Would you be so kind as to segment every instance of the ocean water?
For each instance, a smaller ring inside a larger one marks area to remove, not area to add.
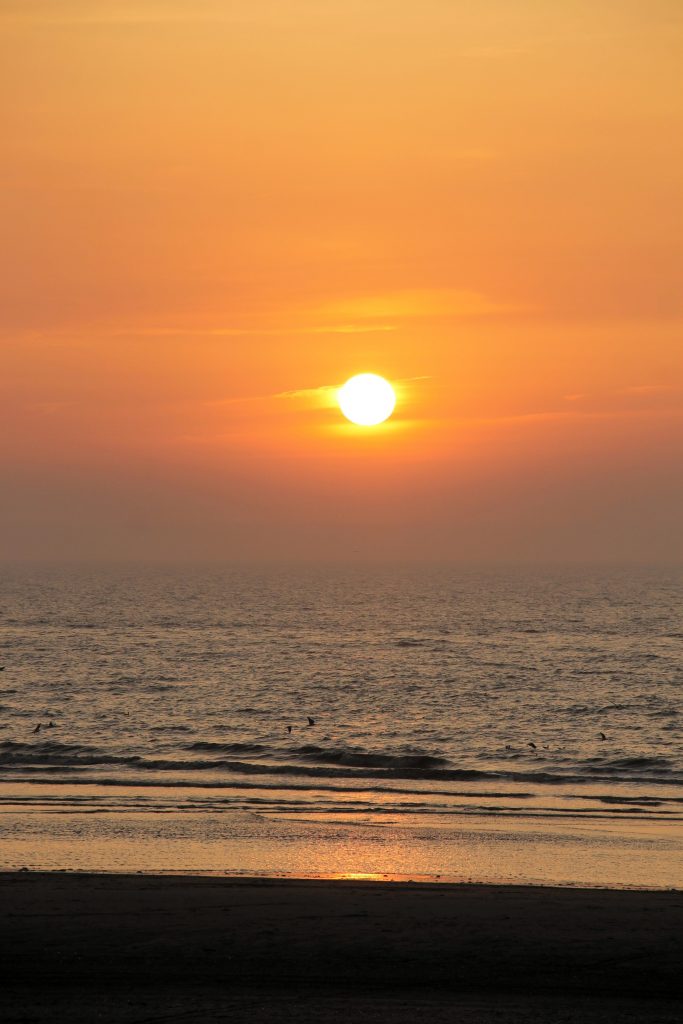
[[[486,570],[378,568],[146,569],[4,568],[0,587],[0,787],[0,867],[199,870],[507,879],[592,884],[679,885],[683,876],[683,572],[655,570]]]

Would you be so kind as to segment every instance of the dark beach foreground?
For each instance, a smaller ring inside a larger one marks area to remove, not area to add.
[[[364,1021],[460,1021],[466,1024],[495,1021],[679,1022],[683,1017],[683,893],[470,885],[442,885],[348,881],[249,880],[196,877],[11,873],[0,875],[2,930],[0,938],[0,1018],[4,1021],[118,1021],[139,1024],[164,1021]]]

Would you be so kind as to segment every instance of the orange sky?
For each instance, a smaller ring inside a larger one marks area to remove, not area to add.
[[[0,558],[231,558],[682,561],[683,511],[683,11],[678,0],[568,0],[548,4],[530,0],[77,0],[2,0],[0,21],[3,112],[0,264]],[[376,431],[360,431],[343,421],[328,395],[351,374],[370,369],[398,382],[399,404],[394,420]]]

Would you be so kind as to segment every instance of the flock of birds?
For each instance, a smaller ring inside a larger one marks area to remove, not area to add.
[[[597,737],[601,742],[607,740],[608,738],[605,733],[601,731],[598,733]],[[538,748],[536,743],[530,741],[525,745],[535,752]],[[508,744],[504,747],[506,751],[512,751],[515,749],[512,745]],[[548,751],[552,748],[548,745],[542,745],[542,749]]]
[[[52,728],[56,727],[54,721],[50,721],[46,726],[40,721],[32,731],[32,734],[38,734],[42,728]]]
[[[307,715],[307,723],[308,723],[307,727],[312,727],[316,725],[315,720],[311,717]],[[286,732],[290,735],[295,727],[289,724],[286,728]]]
[[[55,728],[56,726],[55,722],[51,720],[46,726],[41,721],[32,730],[32,734],[38,734],[42,729],[49,728]],[[316,725],[315,720],[309,716],[307,718],[307,727],[312,727]],[[295,727],[289,724],[286,728],[287,733],[290,735]]]
[[[56,728],[55,722],[51,720],[46,726],[40,721],[31,732],[38,735],[42,728]],[[316,722],[312,717],[307,716],[307,728],[315,727]],[[292,725],[288,725],[284,728],[288,735],[291,735],[293,731],[296,727]],[[533,751],[537,751],[538,747],[534,742],[531,741],[526,744]],[[598,734],[599,741],[606,741],[607,737],[603,731]],[[509,743],[505,747],[506,752],[515,750]],[[551,749],[549,745],[543,745],[542,749],[548,751]]]
[[[41,729],[50,728],[55,728],[56,726],[55,722],[51,720],[47,725],[41,722],[40,722],[31,730],[32,734],[40,734]],[[315,726],[315,719],[310,716],[307,716],[307,727],[309,728]],[[291,735],[292,732],[295,727],[289,724],[286,728],[287,733]],[[0,666],[0,672],[5,670],[6,666]],[[129,714],[129,711],[124,714]]]
[[[42,728],[56,728],[54,721],[50,721],[46,726],[40,721],[32,731],[32,734],[38,734]],[[307,715],[307,728],[315,726],[315,719]],[[606,741],[608,736],[602,731],[597,734],[600,741]],[[538,748],[534,742],[531,741],[526,744],[532,751],[536,751]],[[286,725],[286,734],[291,735],[295,727],[292,725]],[[505,746],[505,751],[512,751],[515,749],[509,744]],[[542,750],[551,750],[549,745],[543,745]],[[0,672],[4,671],[6,666],[0,666]]]

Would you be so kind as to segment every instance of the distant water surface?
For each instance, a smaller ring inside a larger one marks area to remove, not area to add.
[[[119,840],[140,832],[130,813],[184,816],[185,841],[228,840],[249,815],[249,848],[273,848],[270,836],[303,829],[327,837],[332,824],[360,836],[377,827],[398,848],[412,848],[421,829],[431,843],[428,867],[434,874],[453,830],[539,830],[546,835],[612,832],[677,845],[683,825],[683,574],[651,570],[485,571],[442,569],[93,570],[3,569],[0,601],[0,766],[5,863],[61,836],[62,867],[81,865],[74,852],[86,813],[94,813],[105,836],[104,816],[117,815]],[[161,831],[154,839],[165,867],[181,867],[169,852],[179,836]],[[453,848],[441,860],[453,867]]]

